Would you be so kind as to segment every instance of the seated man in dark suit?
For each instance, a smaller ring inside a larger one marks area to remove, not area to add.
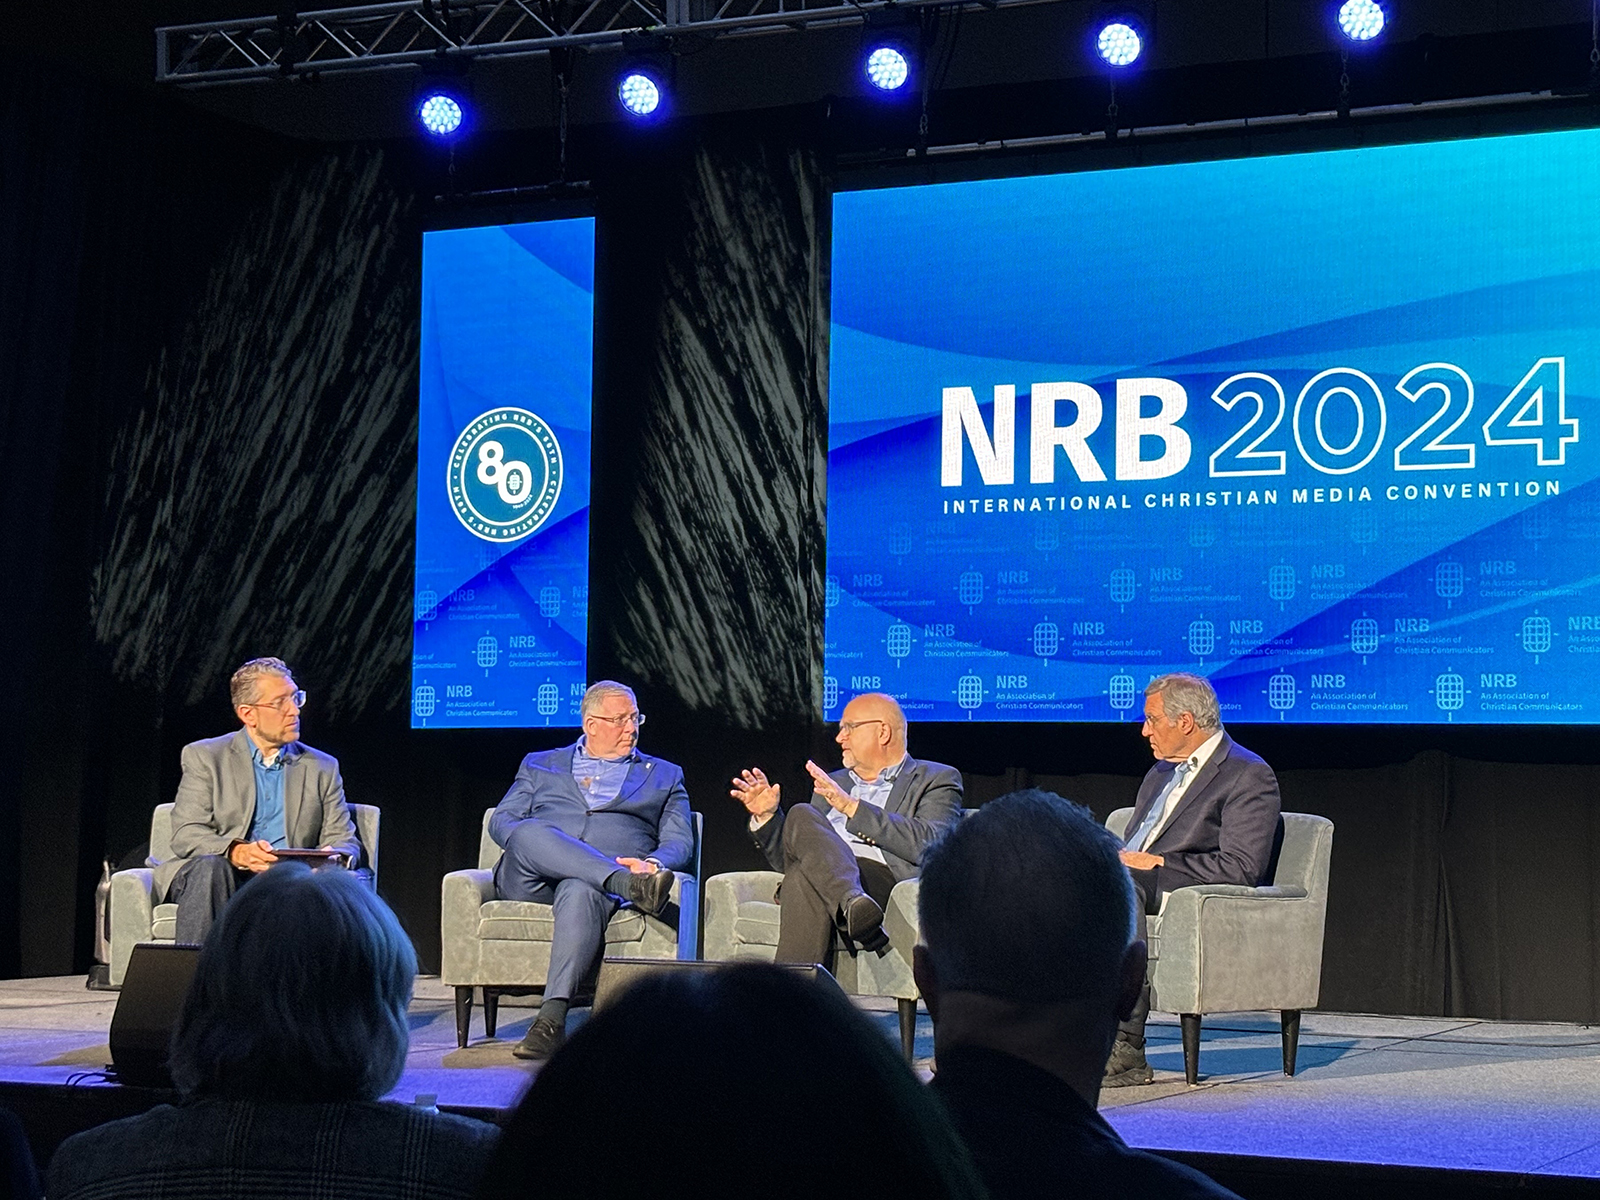
[[[338,852],[346,866],[356,867],[361,851],[335,759],[300,742],[300,712],[307,699],[282,660],[266,656],[244,663],[230,678],[230,697],[243,728],[231,734],[192,743],[182,748],[182,774],[172,812],[171,859],[153,866],[155,900],[177,903],[176,942],[201,944],[223,907],[239,886],[278,861],[274,850],[289,848],[323,848]]]
[[[588,688],[580,705],[583,735],[574,746],[526,755],[513,784],[490,819],[489,834],[505,851],[493,874],[500,899],[549,903],[555,909],[549,971],[539,1015],[513,1053],[522,1059],[543,1060],[563,1041],[570,1000],[601,954],[606,924],[624,900],[652,915],[660,915],[668,904],[675,871],[690,862],[694,838],[681,768],[635,750],[638,731],[644,720],[631,688],[603,680]]]
[[[1137,938],[1147,941],[1147,915],[1159,913],[1164,895],[1180,888],[1203,884],[1257,885],[1265,880],[1279,824],[1280,798],[1274,771],[1258,756],[1233,742],[1222,728],[1218,699],[1207,679],[1178,672],[1160,677],[1147,686],[1143,731],[1157,761],[1141,785],[1121,856],[1133,880],[1137,901]],[[1154,1077],[1144,1055],[1144,1029],[1149,1007],[1148,984],[1122,1027],[1107,1066],[1106,1087],[1150,1083]]]
[[[816,788],[808,804],[794,804],[786,813],[779,806],[780,788],[755,768],[733,780],[732,796],[747,807],[752,837],[774,868],[785,875],[779,892],[780,928],[776,962],[818,963],[831,968],[835,928],[871,949],[884,944],[881,927],[888,895],[897,882],[916,876],[926,848],[958,817],[962,804],[962,777],[953,767],[908,756],[906,719],[898,703],[888,695],[866,693],[851,700],[842,713],[836,740],[841,749],[844,768],[830,775],[812,761],[805,764]]]
[[[914,974],[934,1023],[936,1073],[932,1085],[966,1142],[994,1200],[1058,1197],[1222,1200],[1233,1195],[1191,1168],[1127,1146],[1096,1110],[1105,1064],[1120,1020],[1130,1013],[1145,982],[1146,946],[1134,937],[1134,899],[1117,840],[1085,810],[1050,793],[1030,789],[985,804],[932,848],[924,864],[919,899],[921,938],[913,956]]]

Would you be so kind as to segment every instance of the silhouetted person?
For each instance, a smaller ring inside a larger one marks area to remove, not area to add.
[[[49,1166],[47,1194],[54,1200],[127,1200],[393,1195],[428,1200],[470,1197],[497,1138],[495,1128],[479,1121],[379,1100],[401,1076],[409,1044],[407,1010],[416,971],[415,953],[391,911],[372,890],[346,871],[311,871],[287,862],[260,875],[230,901],[205,945],[173,1036],[169,1065],[184,1102],[91,1129],[64,1141]]]
[[[20,1120],[8,1109],[0,1108],[0,1190],[0,1195],[15,1200],[38,1200],[42,1195],[37,1171],[31,1148]]]
[[[914,973],[935,1024],[936,1073],[933,1087],[952,1115],[995,1199],[1055,1197],[1216,1200],[1233,1194],[1186,1166],[1128,1147],[1096,1110],[1104,1068],[1119,1026],[1136,1004],[1146,975],[1146,945],[1134,937],[1134,895],[1117,840],[1083,809],[1049,793],[1030,789],[985,804],[937,844],[924,862],[919,899],[923,943],[914,950]]]
[[[686,1198],[737,1197],[813,1200],[834,1196],[942,1198],[984,1196],[984,1190],[948,1119],[891,1046],[889,1038],[852,1007],[835,985],[774,966],[750,963],[689,975],[648,975],[588,1022],[545,1065],[507,1127],[480,1194],[481,1200]]]

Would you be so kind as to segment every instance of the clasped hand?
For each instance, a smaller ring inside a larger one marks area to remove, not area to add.
[[[259,873],[268,869],[278,861],[270,842],[263,840],[252,842],[239,842],[228,851],[228,860],[234,867],[255,873]]]

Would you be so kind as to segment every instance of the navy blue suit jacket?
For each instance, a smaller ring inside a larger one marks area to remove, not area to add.
[[[670,762],[640,753],[615,800],[591,810],[572,773],[575,746],[527,754],[509,791],[496,808],[489,825],[490,835],[502,848],[515,825],[524,820],[542,821],[612,857],[653,857],[666,869],[681,870],[691,861],[693,839],[689,805],[681,768]]]
[[[1145,850],[1164,857],[1164,865],[1156,869],[1156,889],[1164,892],[1201,884],[1257,885],[1265,880],[1279,823],[1280,797],[1274,771],[1258,756],[1234,742],[1224,733],[1218,747],[1186,790],[1170,818]],[[1162,760],[1153,766],[1142,783],[1128,831],[1136,829],[1170,777],[1176,765]]]

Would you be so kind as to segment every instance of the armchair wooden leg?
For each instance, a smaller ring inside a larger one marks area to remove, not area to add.
[[[917,1001],[902,998],[898,1000],[899,1024],[902,1050],[907,1063],[913,1062],[917,1011]]]
[[[458,986],[455,990],[455,1008],[458,1048],[465,1048],[468,1042],[473,999],[473,988]]]
[[[1281,1010],[1282,1048],[1284,1073],[1291,1077],[1295,1075],[1301,1010]]]
[[[1201,1022],[1202,1018],[1200,1014],[1181,1014],[1180,1018],[1186,1082],[1190,1085],[1198,1084],[1198,1064],[1200,1045]]]
[[[483,991],[483,998],[486,1032],[488,1038],[496,1037],[499,991],[485,987]]]

